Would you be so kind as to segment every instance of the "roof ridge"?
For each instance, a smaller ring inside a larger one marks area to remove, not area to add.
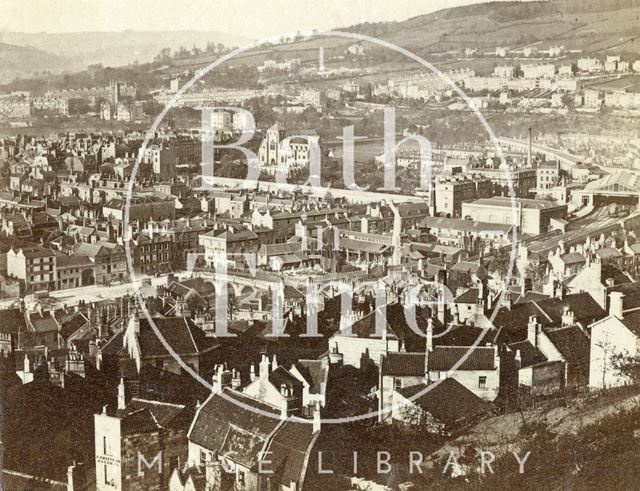
[[[130,400],[132,401],[134,400],[142,402],[146,402],[154,404],[165,405],[169,405],[178,408],[184,408],[187,406],[180,404],[173,403],[162,401],[158,401],[141,398],[137,397],[134,397]]]

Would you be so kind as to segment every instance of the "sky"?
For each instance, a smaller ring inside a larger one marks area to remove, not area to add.
[[[449,7],[478,3],[483,0],[0,0],[0,31],[25,32],[70,32],[134,30],[141,31],[160,31],[183,30],[212,31],[231,33],[252,39],[314,29],[328,29],[366,22],[401,20]]]

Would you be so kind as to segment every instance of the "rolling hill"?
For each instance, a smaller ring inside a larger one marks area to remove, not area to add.
[[[401,22],[357,25],[344,30],[363,33],[388,40],[420,54],[451,49],[502,46],[516,47],[536,43],[546,46],[553,45],[564,45],[569,49],[580,49],[591,52],[611,51],[640,53],[640,0],[551,0],[531,2],[492,2],[448,9],[420,16]]]
[[[239,36],[211,31],[180,31],[162,32],[140,31],[125,31],[119,32],[39,33],[0,32],[0,42],[17,47],[45,51],[49,53],[50,61],[38,59],[36,63],[46,65],[49,71],[76,71],[84,69],[90,64],[101,63],[106,66],[122,66],[137,62],[144,63],[150,61],[164,48],[176,49],[182,46],[190,48],[196,46],[203,48],[208,42],[221,43],[227,46],[247,44],[248,40]],[[24,62],[24,75],[31,72],[32,61],[24,58],[17,52],[6,50],[5,58],[17,72]]]
[[[37,72],[52,71],[57,71],[66,65],[68,61],[63,57],[57,56],[42,50],[27,46],[19,46],[11,44],[0,43],[0,65],[2,68],[0,71],[0,82],[6,82],[11,80],[17,76],[33,75]]]
[[[640,0],[550,0],[528,2],[512,1],[483,3],[447,9],[397,22],[365,23],[342,28],[336,30],[367,35],[393,43],[428,59],[435,53],[468,48],[484,49],[505,46],[513,48],[534,45],[541,49],[563,45],[569,50],[581,50],[586,54],[600,55],[616,53],[640,55]],[[354,41],[344,39],[311,38],[305,41],[275,46],[270,51],[287,56],[297,56],[309,60],[317,59],[319,46],[323,46],[327,57],[344,53],[345,48]]]

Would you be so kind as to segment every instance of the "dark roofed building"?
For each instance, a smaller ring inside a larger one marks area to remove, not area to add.
[[[477,396],[458,381],[451,377],[430,385],[420,384],[405,388],[401,388],[394,392],[394,402],[400,407],[394,408],[393,419],[409,424],[424,425],[429,432],[444,434],[475,422],[480,419],[497,413],[495,406]],[[411,408],[418,408],[413,412]]]
[[[203,463],[214,460],[236,469],[235,477],[230,484],[251,489],[260,489],[270,481],[290,488],[295,483],[295,489],[302,488],[310,453],[319,432],[319,422],[315,420],[308,423],[280,420],[280,409],[238,392],[226,388],[211,395],[197,411],[189,435],[189,461]],[[271,474],[257,473],[261,453],[265,450],[271,452],[268,459],[270,463],[262,462],[265,468],[271,470]]]
[[[177,374],[184,370],[174,356],[175,355],[197,372],[202,373],[209,372],[213,367],[206,354],[215,350],[218,345],[210,338],[189,318],[184,317],[162,318],[154,318],[154,323],[165,342],[172,348],[173,354],[168,351],[146,318],[141,319],[135,312],[128,321],[125,328],[116,334],[100,349],[103,365],[119,372],[121,376],[137,376],[143,364],[149,364]]]

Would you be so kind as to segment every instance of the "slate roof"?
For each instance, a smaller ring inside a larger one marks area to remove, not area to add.
[[[352,326],[352,333],[358,337],[365,338],[379,339],[379,336],[372,337],[376,332],[377,315],[376,314],[381,312],[380,309],[376,309],[376,310],[355,321]],[[386,336],[390,339],[397,339],[397,337],[389,325],[385,316],[384,322],[386,329]]]
[[[346,238],[341,238],[339,244],[341,249],[346,249],[354,251],[359,251],[371,253],[376,254],[380,254],[390,249],[390,246],[383,244],[375,243],[361,240]]]
[[[495,406],[477,396],[453,378],[446,378],[439,382],[424,394],[412,402],[429,413],[438,421],[449,427],[476,419],[494,412]],[[423,391],[427,387],[424,383],[404,388],[398,391],[402,396],[408,399]]]
[[[424,353],[411,353],[391,352],[382,358],[382,375],[399,377],[406,376],[418,376],[420,377],[425,375],[425,357]]]
[[[178,355],[195,354],[216,346],[212,339],[206,337],[205,333],[188,318],[177,317],[179,318],[157,318],[153,320],[162,336]],[[141,318],[140,323],[140,329],[138,340],[143,357],[150,356],[171,356],[166,350],[146,318]],[[123,347],[123,330],[112,337],[102,349],[103,353],[117,354],[126,352]]]
[[[566,295],[563,299],[555,298],[550,298],[536,303],[540,309],[551,319],[552,323],[557,325],[561,323],[563,310],[567,307],[573,312],[576,320],[586,325],[606,316],[607,314],[597,303],[590,294],[584,292]]]
[[[586,260],[583,255],[577,252],[572,252],[574,253],[568,253],[561,256],[561,260],[566,264],[568,265],[584,263],[586,262]]]
[[[271,462],[268,469],[273,470],[273,480],[287,486],[292,482],[297,483],[296,489],[300,489],[305,475],[307,461],[317,436],[313,431],[313,425],[309,423],[297,422],[287,420],[275,434],[267,450],[271,452],[269,455]]]
[[[529,302],[536,301],[540,301],[545,299],[550,298],[549,295],[542,293],[530,291],[526,291],[524,295],[522,295],[517,299],[516,304],[524,303]]]
[[[450,370],[460,359],[465,358],[457,370],[493,370],[497,368],[495,361],[495,351],[493,347],[482,347],[478,346],[471,349],[467,347],[437,346],[429,353],[428,364],[428,370],[446,371]]]
[[[546,356],[537,348],[531,344],[528,340],[524,340],[510,344],[509,347],[515,354],[518,350],[520,352],[521,362],[521,368],[530,367],[538,364],[547,362],[548,360]]]
[[[142,408],[122,416],[121,421],[121,430],[123,434],[130,434],[147,433],[159,431],[161,429],[150,410],[146,408]]]
[[[612,278],[614,281],[614,286],[631,283],[630,278],[619,269],[613,265],[609,263],[602,263],[601,268],[601,281],[602,285],[606,286],[607,279]]]
[[[82,312],[78,312],[73,315],[61,323],[60,335],[65,339],[69,338],[72,335],[76,332],[88,322],[87,318]]]
[[[36,332],[44,333],[58,330],[58,325],[55,319],[50,312],[45,312],[41,314],[37,312],[29,314],[29,319],[31,324]]]
[[[20,249],[23,255],[27,258],[45,258],[55,256],[55,253],[49,248],[38,246],[31,247],[24,247]]]
[[[549,339],[565,359],[570,366],[587,377],[589,373],[590,355],[590,339],[586,333],[577,326],[571,326],[545,330],[543,331]]]
[[[478,288],[469,288],[455,298],[455,302],[458,303],[474,304],[477,303],[478,299],[479,292]]]
[[[309,392],[312,394],[321,394],[324,386],[326,388],[327,379],[329,370],[324,365],[322,360],[306,360],[300,359],[296,365],[296,367],[300,373],[309,384]]]
[[[480,341],[484,344],[486,342],[491,342],[495,336],[496,332],[492,330],[485,332],[484,328],[463,325],[457,326],[448,325],[434,328],[433,335],[433,341],[434,345],[443,346],[471,346],[477,341],[479,337],[483,336]]]
[[[616,258],[621,257],[624,255],[617,250],[617,249],[609,247],[604,247],[597,250],[596,253],[599,257],[604,259],[611,258]]]
[[[456,346],[436,346],[428,355],[428,371],[448,371],[462,358],[466,356],[466,358],[457,370],[492,370],[496,369],[493,347],[477,347],[473,348]],[[407,376],[425,376],[425,353],[398,353],[388,353],[382,360],[382,374],[396,377]]]
[[[212,394],[198,410],[189,433],[189,440],[193,443],[215,452],[219,452],[223,448],[233,448],[236,453],[231,455],[231,459],[251,468],[256,466],[259,453],[272,433],[280,423],[279,418],[267,416],[233,402],[238,401],[247,406],[272,414],[279,414],[279,409],[235,391],[224,389],[225,398],[220,393]]]
[[[143,410],[147,410],[152,415],[157,427],[169,428],[175,425],[180,416],[185,415],[185,406],[183,405],[159,401],[154,401],[137,398],[132,398],[124,409],[120,409],[116,411],[116,416],[123,418],[134,413],[137,413]]]
[[[632,332],[637,336],[640,336],[640,311],[634,311],[633,313],[629,313],[625,314],[622,320],[623,324]]]
[[[287,386],[290,390],[295,391],[302,391],[302,382],[301,382],[285,368],[279,365],[277,368],[269,373],[269,380],[278,390],[283,385]]]
[[[536,316],[539,323],[544,327],[560,326],[562,321],[562,315],[565,308],[569,308],[574,314],[575,320],[586,326],[608,315],[587,292],[573,294],[565,295],[563,299],[552,297],[536,301],[517,303],[510,309],[501,306],[493,322],[494,326],[501,329],[497,341],[505,343],[511,343],[526,340],[527,327],[530,316]]]

